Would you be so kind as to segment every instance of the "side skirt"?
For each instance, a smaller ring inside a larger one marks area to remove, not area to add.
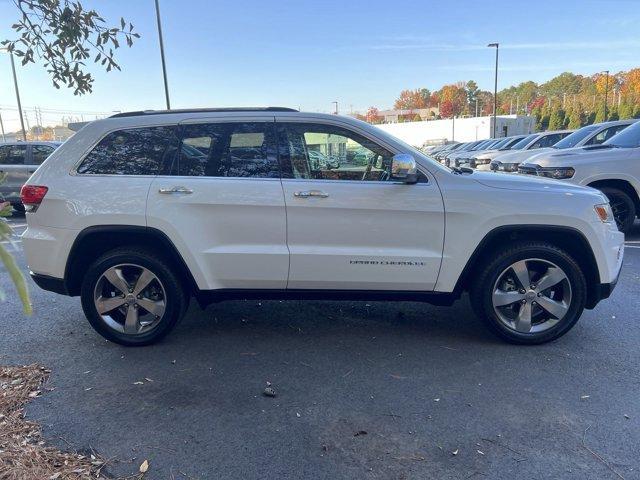
[[[305,289],[293,290],[253,290],[231,289],[221,289],[219,290],[202,290],[197,292],[195,296],[199,304],[204,307],[210,304],[230,300],[319,300],[382,301],[403,301],[424,302],[439,306],[450,306],[459,298],[459,294],[443,292],[358,290],[353,291],[337,290],[309,290]]]

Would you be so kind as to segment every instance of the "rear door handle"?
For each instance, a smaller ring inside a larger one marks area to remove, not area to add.
[[[181,186],[175,186],[171,188],[163,188],[159,189],[159,193],[162,194],[192,194],[194,190]]]
[[[325,198],[329,197],[329,194],[325,192],[318,190],[312,190],[308,191],[298,191],[294,192],[294,197],[299,198],[307,198],[312,197]]]

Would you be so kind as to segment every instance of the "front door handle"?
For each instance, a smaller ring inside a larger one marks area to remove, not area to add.
[[[329,194],[319,190],[311,190],[309,191],[300,191],[294,192],[294,197],[299,198],[307,198],[312,197],[325,198],[329,197]]]
[[[159,189],[159,193],[162,194],[192,194],[194,190],[181,186],[175,186],[171,188],[165,188]]]

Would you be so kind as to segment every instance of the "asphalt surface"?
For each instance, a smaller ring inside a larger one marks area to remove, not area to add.
[[[209,306],[204,312],[192,303],[186,318],[162,344],[143,348],[124,348],[102,340],[84,319],[78,298],[67,298],[32,288],[35,315],[25,319],[12,293],[7,273],[0,266],[0,288],[10,295],[0,306],[0,364],[42,363],[53,370],[49,392],[29,404],[27,418],[42,423],[46,439],[62,449],[94,450],[112,461],[109,471],[113,476],[134,473],[145,458],[151,465],[146,478],[249,479],[267,478],[464,479],[499,478],[640,479],[640,225],[629,242],[621,280],[612,297],[584,315],[573,331],[554,343],[533,347],[510,346],[496,339],[475,319],[466,298],[449,308],[410,303],[236,301]],[[268,381],[278,393],[274,399],[261,395]],[[17,259],[26,272],[25,261],[18,242]]]

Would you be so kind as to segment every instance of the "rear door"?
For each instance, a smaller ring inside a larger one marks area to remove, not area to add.
[[[441,262],[444,234],[444,217],[442,197],[434,179],[425,173],[418,184],[409,185],[390,180],[390,167],[393,151],[363,131],[357,131],[350,127],[314,120],[294,122],[283,119],[283,123],[278,123],[279,149],[287,214],[287,242],[290,253],[289,289],[376,290],[404,290],[429,291],[434,289]],[[316,168],[309,154],[311,150],[336,159],[337,168]]]
[[[26,166],[29,149],[28,144],[12,144],[10,145],[0,145],[0,200],[4,199],[10,201],[18,201],[20,197],[20,189],[29,176],[25,176]]]
[[[147,224],[167,234],[180,251],[193,274],[200,289],[206,290],[225,289],[285,289],[289,265],[289,256],[286,244],[286,213],[274,138],[275,133],[274,117],[230,117],[182,123],[179,128],[180,144],[177,157],[167,173],[156,178],[150,188],[147,207]]]

